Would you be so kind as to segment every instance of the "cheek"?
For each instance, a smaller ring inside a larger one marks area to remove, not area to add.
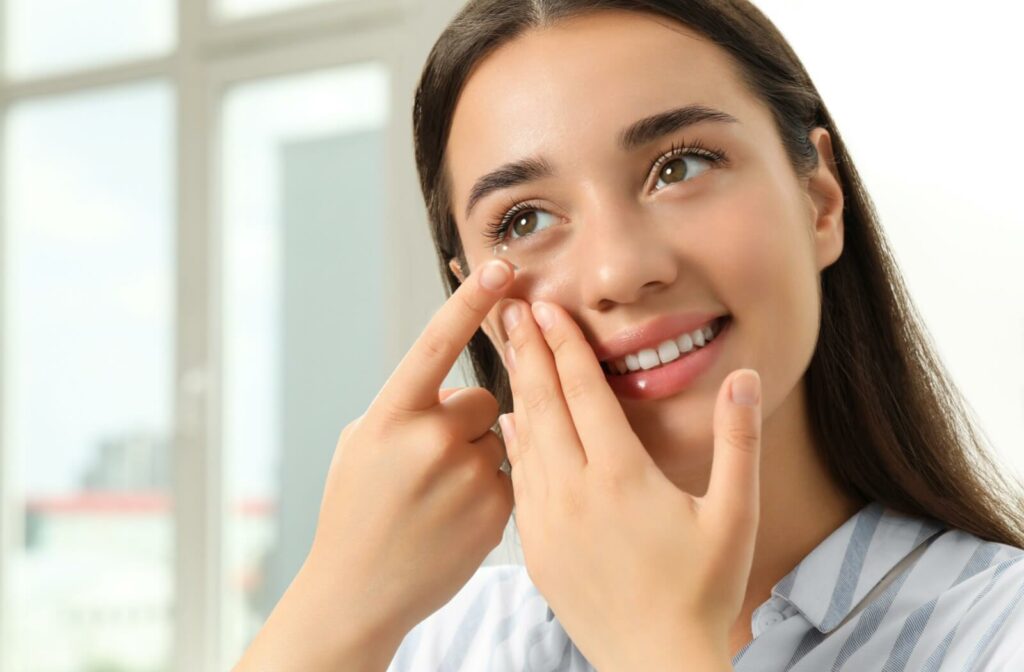
[[[785,287],[791,281],[786,277],[804,268],[798,260],[803,252],[803,242],[797,238],[801,224],[773,185],[755,184],[743,189],[732,189],[728,195],[727,202],[721,203],[712,229],[714,235],[708,237],[708,258],[714,260],[713,272],[722,285],[723,299],[733,304],[731,308],[738,311],[776,304],[787,291]]]
[[[725,308],[736,315],[740,327],[729,362],[731,367],[752,366],[761,370],[772,389],[765,387],[766,411],[772,401],[785,396],[803,375],[817,342],[819,307],[817,288],[818,279],[812,242],[808,238],[808,213],[801,205],[798,190],[779,181],[761,179],[731,188],[726,202],[719,202],[712,236],[708,237],[706,250],[710,272]]]
[[[762,367],[774,390],[766,389],[766,410],[799,383],[813,354],[818,334],[819,315],[818,278],[812,241],[808,238],[809,214],[802,205],[796,188],[768,181],[753,187],[733,204],[734,221],[727,244],[735,251],[732,255],[723,250],[736,314],[746,316],[749,338],[747,355],[752,364]]]

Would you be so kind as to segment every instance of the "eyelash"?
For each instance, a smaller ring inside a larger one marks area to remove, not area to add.
[[[673,143],[670,149],[656,159],[649,174],[655,174],[665,163],[676,158],[687,156],[698,156],[707,160],[717,167],[728,163],[728,158],[724,150],[718,148],[705,146],[699,139],[688,144],[684,139],[680,144]],[[488,222],[485,237],[495,245],[503,241],[508,230],[514,218],[521,213],[534,210],[543,210],[534,203],[527,201],[517,201],[513,199],[504,207],[504,214],[497,219]]]

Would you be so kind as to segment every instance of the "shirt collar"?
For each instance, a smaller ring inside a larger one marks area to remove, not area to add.
[[[878,502],[870,502],[835,530],[804,558],[795,568],[773,587],[771,594],[792,604],[823,634],[835,629],[889,571],[925,541],[947,526],[933,519],[900,513]]]

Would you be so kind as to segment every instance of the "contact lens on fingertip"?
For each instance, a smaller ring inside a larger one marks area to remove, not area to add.
[[[506,243],[501,243],[492,247],[492,252],[493,256],[504,259],[510,263],[516,271],[520,271],[520,266],[515,263],[508,255],[509,247]]]

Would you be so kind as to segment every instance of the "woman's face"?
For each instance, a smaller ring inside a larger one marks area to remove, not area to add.
[[[540,278],[514,285],[510,297],[556,302],[573,317],[592,346],[616,333],[667,315],[690,312],[731,315],[732,321],[715,363],[679,393],[654,399],[619,398],[632,427],[665,472],[710,463],[715,395],[728,373],[745,366],[759,370],[763,383],[765,438],[773,411],[802,404],[801,381],[816,345],[819,321],[819,272],[836,260],[842,251],[842,190],[827,166],[832,154],[826,131],[817,128],[811,136],[825,161],[810,180],[799,180],[789,164],[768,109],[744,89],[725,52],[679,24],[635,12],[605,11],[568,19],[552,27],[529,32],[502,46],[475,66],[457,103],[447,149],[447,167],[452,186],[452,209],[471,270],[491,257],[488,225],[501,219],[512,202],[530,201],[532,207],[517,214],[515,221],[532,211],[536,226],[572,226],[567,253]],[[705,121],[654,138],[626,151],[619,145],[621,130],[643,118],[695,103],[732,115],[736,122]],[[468,196],[479,178],[512,161],[543,156],[554,174],[489,193],[466,215]],[[696,155],[655,164],[672,146],[687,148],[696,143],[724,152],[727,161],[718,165]],[[506,337],[496,308],[482,326],[501,354]]]

